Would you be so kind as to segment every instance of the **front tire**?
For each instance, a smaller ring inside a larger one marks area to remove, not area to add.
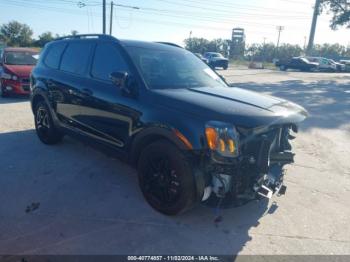
[[[35,115],[35,127],[38,137],[44,144],[51,145],[59,143],[62,139],[64,135],[55,127],[48,107],[44,101],[40,101],[36,106],[35,111],[34,117]]]
[[[188,159],[185,156],[176,146],[165,140],[159,140],[146,147],[142,152],[138,162],[138,174],[140,187],[145,198],[152,207],[158,211],[166,215],[176,215],[184,212],[193,207],[196,198],[194,178],[192,172]]]
[[[2,86],[1,81],[0,80],[0,96],[3,98],[8,97],[8,95],[4,90]]]

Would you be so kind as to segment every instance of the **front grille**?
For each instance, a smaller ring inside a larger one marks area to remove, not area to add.
[[[265,132],[256,135],[252,134],[245,134],[241,139],[241,152],[248,160],[252,161],[253,158],[255,163],[254,165],[258,173],[265,174],[268,172],[269,166],[269,161],[271,153],[275,152],[279,152],[280,148],[280,140],[282,127],[277,127],[268,130]]]
[[[29,84],[30,80],[29,78],[23,78],[19,81],[21,81],[21,83],[25,84]]]
[[[30,86],[28,85],[22,85],[22,89],[25,91],[30,91]]]

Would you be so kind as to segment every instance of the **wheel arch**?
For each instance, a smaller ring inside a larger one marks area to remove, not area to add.
[[[45,99],[43,95],[39,94],[34,94],[36,95],[33,95],[31,104],[32,112],[35,113],[35,109],[38,103],[42,101],[45,101]]]
[[[178,137],[181,135],[186,139],[181,133],[175,129],[156,127],[150,127],[138,133],[133,139],[129,147],[129,161],[132,165],[136,165],[137,163],[143,148],[152,143],[158,140],[166,140],[176,146],[181,150],[191,150],[190,144],[186,143]]]
[[[138,165],[137,164],[143,148],[159,140],[163,140],[167,141],[176,146],[181,150],[190,152],[194,149],[189,147],[181,140],[176,133],[177,129],[169,129],[157,127],[151,127],[136,135],[131,144],[129,154],[129,163],[134,166]],[[204,193],[205,183],[205,177],[203,171],[195,165],[192,165],[193,171],[193,177],[195,185],[195,191],[197,201],[201,201]]]

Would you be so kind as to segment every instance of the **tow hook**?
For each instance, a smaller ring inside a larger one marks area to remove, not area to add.
[[[268,186],[268,183],[258,183],[254,186],[254,190],[257,194],[266,198],[271,199],[274,193],[276,193],[278,197],[279,196],[285,195],[287,187],[281,183],[275,183],[277,184],[273,185],[273,189]]]
[[[263,185],[259,188],[258,188],[256,192],[257,192],[257,194],[269,199],[271,199],[273,194],[273,191],[271,189],[264,185]]]

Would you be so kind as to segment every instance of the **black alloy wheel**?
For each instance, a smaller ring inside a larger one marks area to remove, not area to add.
[[[151,206],[160,212],[167,215],[175,215],[183,212],[192,207],[195,201],[195,187],[192,172],[187,160],[181,151],[174,145],[164,140],[160,140],[148,146],[142,151],[138,164],[139,182],[143,195]]]
[[[45,102],[39,102],[36,107],[35,114],[35,124],[36,132],[40,140],[45,144],[55,144],[61,141],[63,137],[63,134],[55,127],[49,110]]]

